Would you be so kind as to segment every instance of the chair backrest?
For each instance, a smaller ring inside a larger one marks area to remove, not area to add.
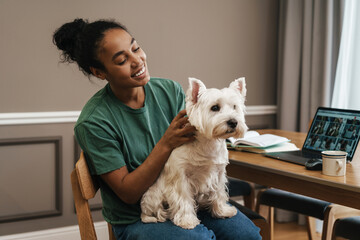
[[[360,235],[360,213],[357,213],[359,214],[353,216],[344,218],[338,219],[335,221],[334,226],[332,238],[332,240],[339,239],[359,239]],[[342,238],[337,238],[340,237]]]
[[[97,238],[92,216],[89,205],[88,200],[94,198],[99,187],[96,183],[95,185],[90,173],[83,153],[81,153],[80,157],[76,164],[75,168],[71,174],[71,180],[72,188],[76,211],[80,233],[82,240],[96,240]],[[110,224],[108,224],[109,236],[109,240],[115,240]]]

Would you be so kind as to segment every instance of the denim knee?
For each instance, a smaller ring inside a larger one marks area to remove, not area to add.
[[[200,224],[193,229],[184,229],[175,225],[171,221],[167,221],[163,223],[142,223],[141,221],[135,222],[137,223],[126,225],[114,225],[113,228],[114,233],[117,240],[146,240],[150,239],[177,240],[194,240],[192,239],[201,240],[211,240],[216,239],[214,232],[205,227],[203,224]]]
[[[218,239],[239,240],[245,239],[248,240],[261,240],[260,229],[248,218],[242,213],[239,210],[236,215],[230,218],[221,219],[213,218],[210,213],[205,211],[201,211],[198,215],[201,221],[207,228],[212,230],[215,234]]]

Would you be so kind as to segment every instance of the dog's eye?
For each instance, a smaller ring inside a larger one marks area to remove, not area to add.
[[[236,105],[234,105],[233,108],[236,109]]]
[[[220,111],[220,106],[219,105],[215,105],[211,107],[211,111],[215,111],[214,112]]]

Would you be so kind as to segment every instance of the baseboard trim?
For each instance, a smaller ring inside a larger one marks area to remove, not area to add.
[[[0,236],[0,240],[50,240],[48,239],[55,240],[81,240],[78,225],[73,225],[75,226],[71,226],[51,229],[44,230],[25,233],[9,235],[5,236]],[[108,239],[108,230],[107,223],[104,221],[100,222],[95,222],[94,224],[96,231],[98,239]]]
[[[28,112],[6,113],[0,113],[0,126],[22,125],[37,124],[42,124],[65,123],[75,123],[80,115],[80,111],[57,111],[53,112]],[[246,116],[269,115],[273,115],[277,113],[277,105],[255,105],[253,106],[247,106],[246,111]]]

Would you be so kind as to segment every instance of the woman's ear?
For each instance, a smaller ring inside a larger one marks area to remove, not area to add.
[[[106,75],[105,75],[104,71],[101,70],[93,67],[90,67],[90,71],[91,71],[93,75],[100,79],[104,80],[106,79]]]

